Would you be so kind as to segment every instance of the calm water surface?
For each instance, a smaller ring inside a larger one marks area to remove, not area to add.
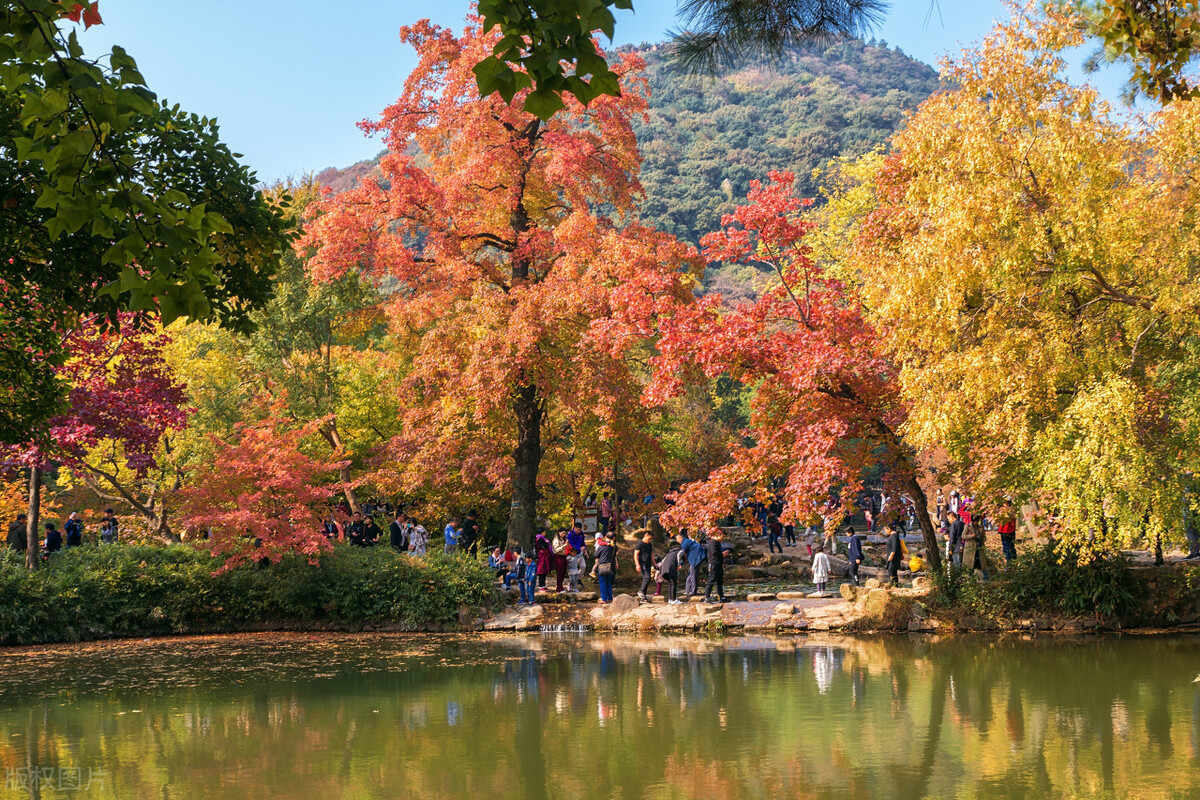
[[[587,798],[688,798],[726,800],[781,798],[1200,798],[1200,637],[929,641],[904,637],[809,640],[569,637],[287,636],[153,641],[0,652],[0,753],[5,797],[82,798],[510,798],[524,800]]]

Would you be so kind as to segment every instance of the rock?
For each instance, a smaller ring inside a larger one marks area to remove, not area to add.
[[[770,576],[767,568],[758,566],[753,566],[748,568],[752,578],[766,578]]]
[[[622,614],[632,610],[638,606],[639,602],[636,597],[626,594],[616,595],[608,607],[615,614]]]
[[[782,591],[777,593],[776,594],[776,598],[780,600],[791,600],[802,599],[806,597],[806,593],[799,591]]]
[[[839,590],[841,597],[848,601],[853,602],[857,599],[856,587],[852,584],[848,583],[841,583]]]
[[[777,616],[789,616],[796,613],[796,608],[793,604],[786,603],[777,604],[774,610],[774,614]]]
[[[567,596],[571,601],[578,602],[595,602],[599,597],[598,592],[579,592]]]
[[[655,595],[649,597],[650,602],[658,604],[665,604],[667,601],[665,596],[661,595]]]
[[[719,612],[723,609],[723,604],[719,603],[702,603],[697,606],[697,612],[703,615]]]
[[[1070,619],[1065,621],[1062,626],[1062,630],[1066,632],[1082,632],[1084,629],[1084,624],[1082,620],[1078,619]]]
[[[915,575],[912,580],[912,588],[924,591],[930,589],[930,580],[927,576],[921,575]]]
[[[704,596],[698,594],[688,598],[688,602],[693,603],[703,603],[705,600]]]
[[[805,596],[809,599],[820,599],[832,597],[832,595],[827,592],[815,591]]]
[[[878,617],[883,615],[887,608],[891,600],[890,595],[885,589],[877,588],[868,589],[863,605],[863,609],[866,614],[873,617]]]
[[[767,567],[766,571],[769,577],[778,578],[784,578],[789,572],[781,566],[777,565],[774,565]]]
[[[877,589],[881,587],[882,583],[878,578],[868,578],[864,583],[864,587],[868,590]]]
[[[927,607],[923,603],[917,602],[912,605],[911,614],[914,619],[928,619],[929,615]]]
[[[751,580],[754,576],[750,568],[740,566],[725,569],[725,577],[727,581],[746,580]]]
[[[747,602],[759,602],[770,601],[776,599],[776,595],[773,593],[751,593],[747,595]]]

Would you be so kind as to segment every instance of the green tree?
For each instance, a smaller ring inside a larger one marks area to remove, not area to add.
[[[122,310],[159,314],[166,323],[180,317],[212,321],[237,330],[249,330],[252,310],[266,302],[277,257],[289,235],[282,213],[257,190],[253,174],[219,140],[215,122],[160,103],[145,85],[133,59],[119,46],[101,59],[86,57],[74,29],[62,24],[64,17],[83,18],[85,25],[100,22],[93,3],[22,0],[0,8],[0,207],[0,246],[6,257],[0,261],[0,319],[20,313],[26,326],[6,325],[0,341],[0,368],[7,387],[0,416],[0,441],[22,441],[57,409],[63,391],[51,374],[63,357],[63,339],[80,318],[111,320]]]

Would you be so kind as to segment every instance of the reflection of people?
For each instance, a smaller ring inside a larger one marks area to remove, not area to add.
[[[835,668],[833,648],[827,646],[814,651],[813,658],[813,667],[819,693],[823,695],[828,693],[831,686]]]

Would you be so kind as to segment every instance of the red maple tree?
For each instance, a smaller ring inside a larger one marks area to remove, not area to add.
[[[703,237],[704,256],[711,262],[742,263],[768,270],[775,279],[757,300],[726,308],[717,294],[658,314],[653,327],[644,313],[634,312],[628,319],[645,334],[653,328],[659,335],[654,377],[646,396],[651,403],[676,394],[697,370],[709,379],[723,374],[758,387],[751,404],[751,446],[734,445],[730,460],[704,480],[686,485],[664,517],[667,524],[707,524],[732,512],[739,494],[749,491],[765,501],[770,480],[784,477],[785,516],[801,524],[819,515],[831,516],[826,504],[832,500],[851,501],[862,491],[864,474],[872,467],[884,469],[887,483],[913,498],[934,569],[939,561],[935,535],[914,469],[914,455],[897,434],[906,416],[898,392],[896,367],[881,355],[877,333],[864,316],[852,288],[814,262],[803,239],[814,225],[799,216],[807,202],[792,194],[793,174],[773,171],[769,183],[753,182],[747,203],[722,219],[726,228]],[[844,505],[832,514],[835,523],[844,515]]]
[[[182,516],[190,540],[224,560],[223,571],[241,563],[266,558],[276,562],[288,553],[303,553],[313,562],[331,546],[322,529],[322,520],[333,492],[333,475],[341,465],[334,462],[324,462],[306,455],[301,443],[314,434],[321,420],[300,427],[272,415],[263,421],[241,426],[233,443],[214,439],[214,456],[191,478],[189,486],[180,492]]]

